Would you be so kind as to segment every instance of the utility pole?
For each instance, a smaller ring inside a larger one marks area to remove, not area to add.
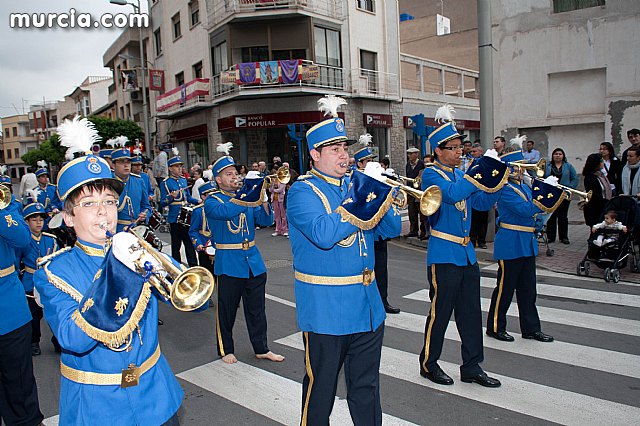
[[[480,103],[480,121],[481,125],[480,136],[484,149],[493,148],[494,126],[494,112],[493,89],[492,37],[490,0],[477,0],[479,59],[479,81]]]

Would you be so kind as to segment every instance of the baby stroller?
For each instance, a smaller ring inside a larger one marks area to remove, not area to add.
[[[618,233],[614,237],[615,241],[605,244],[599,245],[595,243],[598,234],[592,233],[588,240],[589,247],[582,261],[577,264],[577,276],[583,275],[588,276],[590,271],[590,263],[594,263],[599,268],[604,270],[604,280],[608,282],[612,281],[617,284],[620,280],[620,270],[626,267],[627,260],[631,260],[630,267],[632,272],[640,272],[640,258],[635,247],[640,231],[640,208],[635,197],[625,196],[617,196],[607,202],[601,215],[601,220],[607,211],[614,210],[617,214],[617,220],[627,227],[627,232],[606,231],[610,234]]]
[[[538,242],[544,244],[546,248],[546,256],[554,256],[554,249],[550,248],[547,234],[546,229],[546,225],[551,213],[541,213],[536,216],[535,227],[535,235]]]

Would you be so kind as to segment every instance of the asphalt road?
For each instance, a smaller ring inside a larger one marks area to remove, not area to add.
[[[424,250],[392,241],[389,246],[390,303],[402,309],[401,315],[389,315],[386,323],[381,373],[381,396],[385,424],[478,425],[490,424],[531,425],[550,423],[575,424],[636,424],[640,415],[640,285],[616,284],[540,271],[538,277],[538,305],[544,331],[557,339],[552,344],[520,339],[515,300],[508,320],[508,331],[517,338],[513,343],[501,342],[485,337],[485,370],[503,381],[500,389],[486,389],[474,384],[461,383],[459,379],[460,345],[454,322],[450,323],[440,365],[457,382],[452,386],[438,386],[419,376],[418,355],[421,348],[428,303]],[[238,424],[245,425],[297,424],[299,420],[301,389],[304,367],[301,337],[296,327],[291,255],[288,239],[270,236],[272,229],[257,230],[257,243],[268,267],[267,306],[270,349],[287,357],[283,364],[254,359],[240,308],[234,331],[237,364],[228,367],[218,359],[215,348],[215,309],[195,314],[179,312],[168,306],[161,306],[160,313],[165,325],[159,328],[162,349],[186,394],[179,416],[182,425]],[[48,341],[49,335],[46,329],[42,342],[42,355],[34,359],[41,406],[47,424],[57,424],[59,389],[59,360]],[[495,264],[482,264],[481,298],[485,320],[497,269]],[[331,424],[350,424],[344,384],[340,383]],[[161,238],[167,242],[169,236],[162,233]]]

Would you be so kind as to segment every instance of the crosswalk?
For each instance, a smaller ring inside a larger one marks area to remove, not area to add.
[[[629,340],[640,342],[640,295],[623,287],[608,286],[587,288],[589,282],[566,276],[557,276],[563,279],[562,284],[552,284],[553,280],[538,284],[538,308],[544,328],[565,327],[577,331],[578,338],[555,333],[556,341],[546,344],[517,337],[514,342],[503,342],[485,337],[485,356],[501,359],[486,366],[487,373],[503,382],[501,388],[489,389],[457,381],[459,355],[452,356],[445,351],[439,365],[456,379],[453,386],[439,386],[418,375],[418,356],[405,341],[421,342],[429,304],[428,292],[424,288],[404,294],[401,314],[387,316],[380,371],[383,386],[390,381],[422,395],[426,401],[434,398],[453,407],[458,399],[511,413],[527,423],[549,422],[582,426],[594,424],[627,425],[637,423],[640,418],[640,398],[633,398],[640,388],[640,350],[617,350],[617,343]],[[303,370],[299,361],[291,357],[286,361],[287,373],[272,368],[272,364],[241,362],[230,366],[218,359],[178,373],[177,377],[204,391],[258,414],[271,422],[287,425],[297,425],[300,418]],[[437,424],[425,408],[424,417],[404,413],[401,393],[394,396],[399,407],[383,414],[383,425]],[[300,332],[279,336],[272,345],[277,352],[277,344],[301,356],[304,350]],[[346,399],[337,396],[331,419],[331,425],[352,425]],[[590,382],[583,378],[592,374],[607,378],[611,383],[622,382],[627,390],[608,392],[606,387],[593,389]],[[295,301],[267,293],[268,308],[295,309]],[[461,340],[452,320],[447,329],[445,347],[458,349]],[[535,376],[529,373],[549,366],[563,374],[559,380],[545,380],[544,375]],[[603,332],[614,335],[615,339],[602,343],[579,337]],[[495,278],[481,277],[484,296],[495,286]],[[517,330],[517,306],[514,301],[508,312],[509,322]],[[488,310],[490,299],[485,297],[481,301],[483,312]],[[57,417],[45,420],[46,425],[57,425]],[[626,314],[611,316],[611,306]],[[495,265],[489,265],[484,271],[496,271]],[[388,411],[390,405],[387,401],[382,411]],[[472,417],[465,424],[477,424]],[[563,306],[559,301],[571,302]],[[624,393],[632,395],[625,399]]]

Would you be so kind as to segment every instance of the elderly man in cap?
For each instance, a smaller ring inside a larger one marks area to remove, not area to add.
[[[348,170],[348,144],[343,120],[337,115],[337,107],[345,103],[342,99],[330,95],[318,101],[322,109],[332,117],[310,128],[306,135],[313,166],[309,174],[300,176],[289,192],[287,216],[290,224],[290,239],[294,260],[297,323],[302,332],[305,349],[305,375],[303,382],[301,425],[328,425],[334,401],[339,372],[344,365],[347,387],[347,399],[353,423],[357,425],[380,425],[382,421],[379,386],[379,367],[384,328],[385,310],[375,282],[373,247],[375,237],[392,238],[400,233],[400,216],[392,209],[376,213],[378,223],[367,231],[354,225],[336,210],[355,201],[349,195],[351,178],[345,176]],[[373,192],[366,191],[359,197],[375,202],[383,197],[372,197]],[[361,171],[353,171],[353,176],[360,175]]]
[[[408,213],[410,224],[409,234],[404,235],[408,237],[420,237],[420,239],[426,239],[426,217],[420,212],[419,201],[412,197],[408,201]],[[420,150],[415,147],[410,147],[407,152],[408,161],[406,165],[406,171],[405,176],[412,179],[420,179],[423,170],[425,166],[423,162],[420,158]],[[420,234],[417,233],[419,229]]]

